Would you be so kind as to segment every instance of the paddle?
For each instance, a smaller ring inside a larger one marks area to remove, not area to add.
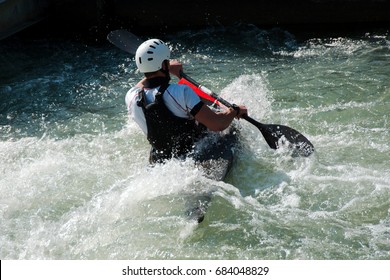
[[[285,145],[288,141],[288,146],[294,150],[294,154],[297,155],[306,157],[311,155],[314,151],[314,147],[310,141],[307,138],[297,131],[287,126],[276,124],[263,124],[253,119],[246,114],[243,118],[258,128],[268,144],[273,150]],[[125,30],[117,30],[109,32],[107,38],[110,42],[122,50],[134,55],[138,47],[143,41],[135,35]],[[220,97],[215,93],[200,84],[184,73],[182,71],[181,76],[190,83],[194,85],[202,91],[214,98],[222,104],[230,108],[234,106]]]
[[[307,138],[297,131],[287,126],[276,124],[263,124],[255,120],[247,115],[241,117],[258,128],[262,134],[265,139],[267,143],[272,149],[276,149],[280,147],[280,144],[284,145],[287,139],[289,147],[294,149],[294,153],[298,155],[306,157],[310,155],[314,152],[314,147],[310,141]],[[181,71],[181,76],[188,81],[197,87],[203,92],[208,94],[227,107],[232,108],[233,105],[216,94],[204,86],[200,84],[186,74]]]
[[[120,29],[122,30],[115,30],[110,32],[107,36],[108,41],[120,49],[131,54],[135,54],[137,49],[143,42],[139,37],[130,32],[126,30]]]

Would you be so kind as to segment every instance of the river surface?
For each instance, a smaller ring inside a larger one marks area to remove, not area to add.
[[[153,168],[148,167],[149,146],[140,129],[128,118],[124,101],[127,90],[142,78],[131,56],[109,44],[89,46],[83,43],[66,39],[7,39],[0,43],[0,259],[390,259],[390,36],[387,30],[357,31],[349,35],[304,35],[281,29],[260,29],[250,25],[239,26],[188,31],[160,36],[173,48],[172,56],[183,62],[185,72],[229,101],[247,106],[251,117],[262,122],[287,125],[303,133],[315,146],[316,152],[308,158],[292,157],[288,149],[274,150],[269,148],[258,129],[243,120],[238,121],[241,143],[235,163],[225,182],[215,182],[204,177],[201,170],[195,169],[191,160],[181,161],[174,160]],[[184,214],[186,197],[205,191],[214,193],[204,221],[199,225],[188,220]]]

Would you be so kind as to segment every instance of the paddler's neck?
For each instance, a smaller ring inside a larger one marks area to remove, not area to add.
[[[148,73],[148,75],[136,85],[143,88],[155,88],[162,85],[163,84],[169,83],[170,79],[169,73],[168,75],[162,71],[157,71],[153,73]]]

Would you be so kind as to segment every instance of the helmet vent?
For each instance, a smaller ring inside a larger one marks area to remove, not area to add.
[[[148,58],[148,61],[152,61],[154,59],[152,58]]]
[[[147,51],[148,54],[153,54],[155,52],[151,51]]]
[[[156,49],[156,47],[152,45],[148,46],[152,48],[155,49]]]

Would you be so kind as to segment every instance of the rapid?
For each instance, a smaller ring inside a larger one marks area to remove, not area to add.
[[[140,129],[128,118],[124,101],[127,90],[141,79],[132,56],[107,43],[93,46],[67,39],[7,39],[0,43],[0,259],[390,259],[390,36],[387,30],[358,31],[348,35],[303,35],[283,29],[261,29],[251,25],[190,30],[166,35],[152,34],[168,43],[172,49],[172,56],[183,63],[185,72],[230,102],[247,105],[250,116],[261,122],[287,125],[301,132],[312,142],[317,151],[308,158],[292,157],[288,149],[274,150],[269,148],[258,129],[243,120],[238,121],[241,142],[234,165],[225,182],[216,182],[206,178],[190,159],[183,161],[173,160],[164,165],[148,166],[149,145]],[[212,199],[204,221],[198,225],[185,217],[186,200],[201,192],[212,192]]]

